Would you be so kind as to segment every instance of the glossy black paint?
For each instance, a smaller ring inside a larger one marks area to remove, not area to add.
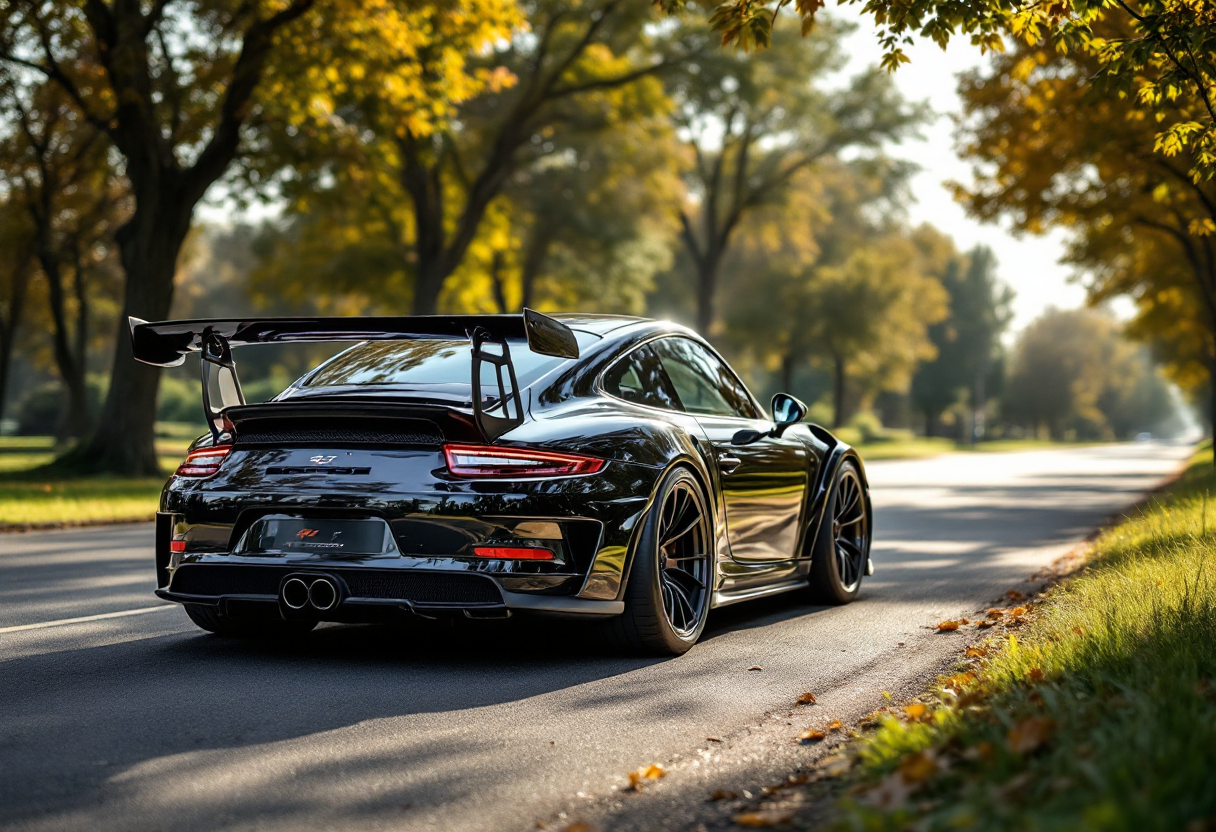
[[[219,473],[207,479],[172,478],[162,493],[157,536],[158,596],[178,602],[217,604],[227,613],[282,615],[278,588],[291,576],[331,576],[340,590],[341,602],[325,613],[304,611],[326,620],[385,620],[404,613],[431,615],[449,611],[479,617],[518,611],[597,616],[619,614],[636,539],[662,475],[673,466],[686,466],[702,485],[710,508],[717,567],[712,583],[714,606],[729,603],[804,579],[835,471],[844,459],[854,459],[864,481],[864,470],[855,451],[818,426],[792,423],[778,433],[767,418],[701,416],[637,404],[607,395],[600,380],[607,369],[635,348],[676,336],[709,346],[693,332],[673,324],[613,316],[553,316],[580,335],[580,356],[563,362],[521,390],[524,422],[501,436],[496,445],[582,454],[608,460],[596,474],[542,479],[472,479],[454,476],[446,469],[443,442],[480,442],[469,401],[413,401],[399,394],[295,398],[289,389],[276,402],[225,409],[235,442]],[[267,517],[362,519],[386,523],[395,546],[374,553],[256,551],[245,539],[257,522]],[[489,545],[539,546],[554,551],[552,562],[477,558],[472,548]],[[413,584],[399,583],[412,597],[391,597],[394,575],[408,575]],[[743,429],[765,435],[741,446],[731,441]],[[170,537],[184,542],[185,551],[168,552]],[[214,445],[214,437],[204,436],[191,449]]]

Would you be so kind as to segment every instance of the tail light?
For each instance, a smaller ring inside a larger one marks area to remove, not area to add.
[[[444,445],[444,451],[449,472],[457,476],[511,478],[578,475],[596,473],[604,467],[605,461],[594,457],[537,450],[471,445]]]
[[[481,546],[474,548],[474,554],[479,557],[497,559],[520,560],[547,560],[551,561],[555,559],[553,551],[547,548],[506,546]]]
[[[211,476],[217,473],[222,463],[231,450],[231,446],[220,446],[200,449],[190,452],[185,460],[179,466],[176,472],[177,477],[202,478]]]

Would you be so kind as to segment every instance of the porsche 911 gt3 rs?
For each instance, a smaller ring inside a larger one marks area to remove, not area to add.
[[[842,604],[856,597],[864,576],[870,574],[871,508],[863,464],[857,452],[817,425],[802,422],[807,408],[791,395],[776,394],[767,413],[718,353],[695,332],[670,323],[613,315],[543,315],[526,309],[523,314],[360,318],[274,318],[130,323],[135,358],[170,367],[196,351],[201,358],[203,408],[211,431],[196,441],[163,491],[156,529],[157,596],[181,604],[198,627],[223,635],[302,634],[321,621],[388,622],[413,616],[487,618],[524,614],[596,618],[607,636],[634,653],[682,654],[697,641],[712,607],[794,591],[815,603]],[[349,340],[355,344],[306,374],[268,403],[247,404],[242,393],[231,350],[250,344]]]

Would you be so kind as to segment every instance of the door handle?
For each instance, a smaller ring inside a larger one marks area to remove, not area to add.
[[[740,466],[742,462],[740,458],[724,453],[717,456],[718,465],[722,474],[730,474]]]

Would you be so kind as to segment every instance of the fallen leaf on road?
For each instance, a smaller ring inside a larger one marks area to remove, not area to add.
[[[787,824],[793,819],[794,813],[790,811],[762,810],[737,814],[732,819],[736,825],[751,828],[763,828]]]
[[[816,696],[811,692],[806,692],[797,698],[797,705],[808,705],[816,703]]]
[[[712,793],[709,799],[710,801],[733,800],[738,798],[738,793],[731,791],[720,789]]]
[[[840,720],[835,720],[827,725],[827,731],[830,732],[838,731],[843,729],[843,725]]]
[[[958,620],[958,624],[962,625],[966,625],[971,623],[968,619],[964,618],[962,618]]]
[[[723,742],[722,738],[715,736],[706,737],[707,741],[719,743]]]
[[[912,703],[904,708],[904,713],[913,720],[917,720],[921,718],[926,714],[928,710],[927,706],[921,703]]]
[[[1021,719],[1008,733],[1007,740],[1010,748],[1017,754],[1027,754],[1037,749],[1047,741],[1055,729],[1055,721],[1049,718],[1032,716]]]
[[[583,821],[576,821],[560,829],[559,832],[598,832],[597,827]]]
[[[1019,591],[1013,590],[1005,592],[1005,596],[1011,600],[1017,601],[1026,598],[1025,594]]]
[[[992,620],[986,620],[977,622],[977,628],[988,628],[993,626],[996,622]]]
[[[804,742],[813,741],[819,741],[825,738],[826,734],[822,731],[812,729],[803,732],[799,735],[798,739]]]
[[[757,665],[753,665],[746,670],[751,671],[762,671],[762,667]]]
[[[987,649],[980,647],[968,647],[965,651],[965,655],[970,658],[979,658],[987,656]]]
[[[951,620],[947,620],[939,623],[936,627],[938,631],[944,632],[957,630],[959,627],[959,622]]]
[[[649,766],[629,773],[629,788],[635,791],[640,791],[645,780],[657,780],[665,776],[666,772],[663,766],[659,764],[653,764]]]

